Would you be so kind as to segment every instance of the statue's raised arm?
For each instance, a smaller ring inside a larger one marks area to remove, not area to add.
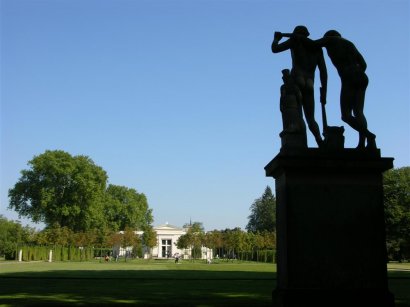
[[[320,148],[323,143],[318,125],[314,117],[315,102],[314,99],[314,81],[316,68],[319,68],[320,74],[321,86],[323,89],[323,93],[326,93],[327,85],[327,72],[322,50],[321,48],[314,45],[308,37],[310,33],[305,26],[297,26],[292,33],[275,32],[273,41],[271,47],[273,53],[277,53],[289,50],[291,51],[292,64],[291,75],[296,84],[300,89],[302,96],[302,104],[304,113],[308,126]],[[285,37],[289,38],[280,44],[280,40]]]

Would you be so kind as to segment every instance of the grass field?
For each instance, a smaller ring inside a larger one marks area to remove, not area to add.
[[[42,262],[0,262],[0,306],[24,306],[103,305],[110,306],[114,305],[167,306],[271,306],[271,292],[276,284],[276,267],[272,264],[251,263],[247,262],[237,263],[231,263],[221,262],[217,264],[212,264],[184,262],[176,264],[171,261],[136,261],[126,262],[111,262],[107,263],[93,262],[56,262],[52,263]],[[397,307],[410,307],[410,264],[390,264],[389,269],[389,285],[396,298]]]

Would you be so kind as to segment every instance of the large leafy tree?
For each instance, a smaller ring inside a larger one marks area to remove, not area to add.
[[[49,227],[56,225],[69,228],[74,231],[84,231],[100,226],[103,218],[102,207],[106,187],[107,175],[105,171],[86,156],[72,156],[68,153],[60,150],[47,151],[28,162],[29,169],[21,171],[21,177],[13,188],[9,190],[10,203],[9,208],[14,209],[22,216],[30,218],[35,222],[43,222]]]
[[[393,260],[397,260],[410,259],[410,167],[404,167],[387,171],[384,175],[384,202],[385,210],[386,232],[386,240],[389,258]]]
[[[248,217],[248,223],[246,229],[251,232],[261,232],[265,231],[272,232],[276,230],[276,200],[272,192],[271,187],[267,186],[262,196],[254,201],[250,208],[251,213]]]
[[[109,228],[116,231],[123,230],[128,227],[135,229],[141,230],[146,228],[153,222],[152,209],[149,208],[146,196],[142,193],[138,193],[135,189],[110,184],[107,189],[106,194],[106,200],[104,210],[104,215]]]

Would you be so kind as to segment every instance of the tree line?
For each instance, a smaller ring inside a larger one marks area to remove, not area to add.
[[[386,247],[388,260],[393,261],[410,261],[410,167],[403,167],[386,171],[383,175],[384,204],[386,235]],[[262,196],[254,201],[250,208],[251,211],[246,228],[249,232],[276,230],[276,200],[269,186],[267,186]]]
[[[403,167],[396,169],[390,170],[384,173],[384,179],[383,183],[384,187],[384,201],[385,213],[386,235],[386,243],[389,260],[394,260],[399,261],[410,260],[410,167]]]
[[[156,234],[152,227],[146,228],[141,236],[136,235],[133,228],[127,227],[121,232],[105,229],[93,229],[83,232],[75,232],[66,226],[60,227],[57,223],[52,227],[48,227],[40,231],[28,226],[23,226],[18,222],[9,220],[0,214],[0,256],[10,260],[17,258],[17,254],[20,249],[26,249],[31,246],[34,251],[38,247],[44,246],[46,252],[50,249],[65,248],[68,250],[71,248],[91,248],[96,251],[94,256],[104,256],[107,252],[111,252],[113,246],[124,247],[132,247],[134,255],[142,257],[144,248],[151,248],[157,245]],[[63,255],[64,250],[60,251]]]
[[[248,260],[273,262],[275,258],[276,235],[274,231],[250,232],[242,230],[238,227],[233,229],[216,230],[205,232],[201,222],[195,222],[188,227],[187,233],[181,236],[175,244],[180,249],[190,249],[192,254],[192,258],[201,258],[201,247],[203,246],[213,250],[213,258]]]
[[[38,232],[31,228],[6,219],[0,215],[0,254],[4,255],[17,243],[83,246],[133,246],[139,251],[143,245],[150,247],[156,246],[156,235],[152,227],[153,217],[145,195],[129,187],[108,184],[108,174],[87,156],[72,156],[66,152],[58,150],[44,152],[28,162],[29,168],[21,171],[21,176],[15,185],[9,191],[9,208],[15,210],[21,216],[29,218],[34,222],[43,222],[46,226],[44,230]],[[276,241],[276,199],[268,185],[262,195],[251,204],[246,232],[238,228],[212,231],[205,233],[201,222],[190,226],[186,235],[182,236],[177,244],[179,248],[192,247],[193,254],[200,249],[200,245],[214,249],[214,255],[225,256],[263,249],[274,250]],[[410,260],[410,166],[391,170],[384,173],[384,198],[386,233],[386,243],[389,260]],[[140,238],[134,235],[135,230],[144,231],[144,236]]]
[[[94,229],[84,232],[75,232],[65,226],[61,227],[57,225],[40,231],[28,226],[22,226],[19,222],[11,221],[0,215],[0,255],[10,259],[17,259],[17,252],[21,249],[30,254],[26,247],[33,246],[31,253],[42,252],[40,260],[46,260],[46,253],[49,249],[58,250],[57,259],[66,260],[71,260],[69,253],[74,254],[71,248],[94,248],[94,256],[102,256],[111,251],[113,246],[132,247],[134,256],[143,257],[143,247],[151,248],[157,245],[156,233],[152,228],[143,232],[141,236],[135,235],[134,229],[128,227],[122,232],[99,230]],[[274,262],[276,241],[274,232],[248,232],[237,228],[205,232],[202,223],[195,222],[191,225],[183,226],[188,229],[186,234],[181,236],[175,245],[180,249],[189,249],[193,259],[201,258],[201,247],[206,247],[213,250],[213,256],[222,259],[232,259]],[[27,255],[24,259],[31,260],[37,260]],[[38,250],[39,246],[45,246],[44,250]]]

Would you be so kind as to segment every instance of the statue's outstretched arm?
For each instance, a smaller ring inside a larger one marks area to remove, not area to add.
[[[277,53],[290,49],[292,46],[292,39],[288,39],[288,40],[284,42],[279,44],[279,40],[277,40],[276,37],[272,43],[271,49],[273,53]]]

